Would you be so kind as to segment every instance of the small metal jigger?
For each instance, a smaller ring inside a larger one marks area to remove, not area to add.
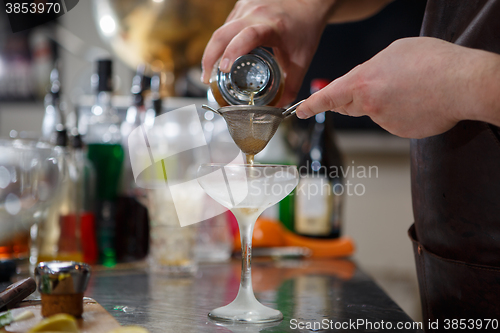
[[[86,289],[90,275],[90,266],[84,263],[68,261],[51,261],[49,262],[42,262],[35,268],[35,277],[41,297],[42,311],[42,316],[46,317],[61,313],[69,314],[75,317],[81,317],[83,312],[83,294]]]

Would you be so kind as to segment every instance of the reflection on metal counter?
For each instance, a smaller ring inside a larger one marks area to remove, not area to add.
[[[254,331],[283,333],[302,331],[293,328],[294,323],[302,325],[320,323],[325,320],[340,324],[359,320],[374,322],[404,323],[410,327],[406,332],[421,332],[418,326],[419,322],[414,322],[375,282],[351,261],[345,259],[279,260],[255,259],[252,265],[252,279],[256,298],[267,306],[275,307],[283,313],[285,319],[274,326],[255,327]],[[206,313],[214,307],[223,305],[234,298],[238,292],[240,261],[233,261],[229,263],[200,265],[196,275],[186,278],[174,278],[137,269],[112,272],[96,272],[91,279],[88,296],[94,298],[105,308],[123,325],[140,325],[154,332],[205,332],[209,333],[222,331],[235,332],[243,328],[253,330],[246,325],[217,324],[207,319]],[[307,283],[313,281],[320,282],[321,287]],[[324,286],[328,287],[329,292],[320,292]],[[314,289],[315,297],[311,297]],[[359,327],[360,331],[367,328]],[[126,312],[122,309],[127,306]]]

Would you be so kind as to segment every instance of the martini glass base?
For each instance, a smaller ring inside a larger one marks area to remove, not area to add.
[[[281,312],[263,305],[254,297],[253,292],[249,293],[241,292],[241,289],[235,300],[228,305],[214,309],[208,315],[209,318],[215,321],[249,323],[266,323],[280,321],[284,318]]]
[[[262,309],[258,311],[246,309],[237,309],[239,310],[231,309],[231,311],[226,310],[227,306],[218,308],[211,311],[208,315],[209,318],[215,321],[229,322],[252,323],[266,323],[275,322],[283,320],[283,316],[281,312],[277,310],[272,309],[262,305]]]

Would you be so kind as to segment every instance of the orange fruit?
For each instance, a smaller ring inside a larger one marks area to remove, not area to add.
[[[285,242],[284,237],[284,231],[283,227],[279,221],[271,219],[265,218],[258,218],[255,225],[253,233],[252,241],[253,247],[273,247],[284,246]],[[240,234],[238,230],[234,237],[234,251],[241,251],[241,245]]]
[[[284,242],[286,246],[308,247],[312,252],[311,257],[315,258],[326,257],[335,258],[351,256],[355,250],[354,241],[349,237],[345,236],[333,239],[320,239],[301,236],[288,231],[284,231],[283,236]]]

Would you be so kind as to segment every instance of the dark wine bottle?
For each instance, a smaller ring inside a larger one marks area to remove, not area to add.
[[[121,126],[122,144],[124,148],[125,156],[122,173],[122,185],[121,192],[118,199],[116,221],[117,219],[116,236],[116,242],[117,260],[120,262],[130,262],[142,259],[147,255],[149,246],[149,222],[147,209],[142,202],[146,202],[146,194],[144,189],[137,187],[134,179],[130,157],[128,142],[129,136],[134,130],[143,125],[146,114],[146,110],[144,102],[144,95],[149,86],[149,79],[145,75],[145,65],[140,65],[133,79],[131,91],[133,99],[133,104],[127,109],[126,117]]]
[[[308,134],[301,146],[301,154],[299,158],[299,170],[300,178],[295,197],[295,216],[294,231],[298,234],[305,236],[319,238],[338,238],[341,233],[342,205],[344,193],[344,187],[341,169],[342,163],[341,155],[335,141],[332,112],[324,112],[315,116],[310,122]],[[326,80],[316,79],[311,82],[311,93],[315,92],[328,84]]]

